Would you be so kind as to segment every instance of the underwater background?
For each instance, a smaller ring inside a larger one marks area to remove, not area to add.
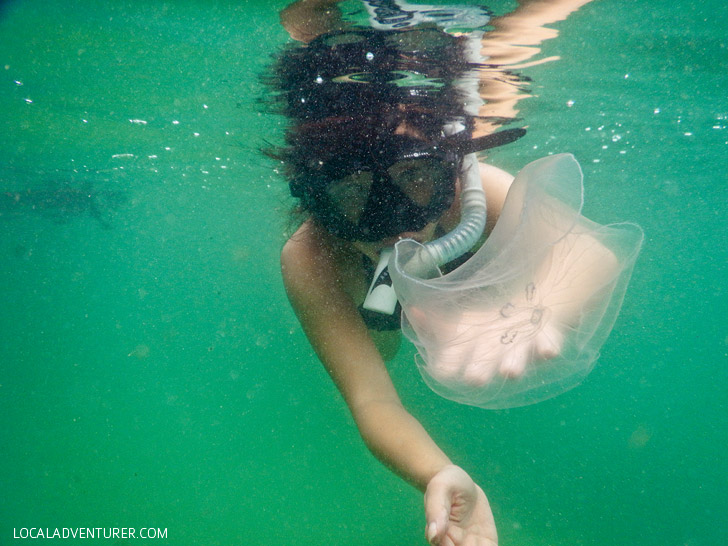
[[[1,1],[0,7],[0,546],[16,544],[15,530],[33,527],[147,527],[167,529],[167,538],[151,542],[179,545],[404,545],[425,544],[421,494],[385,469],[366,450],[341,399],[310,348],[286,300],[278,270],[278,253],[291,227],[287,187],[258,149],[281,139],[284,121],[265,112],[259,101],[265,93],[259,77],[273,52],[289,39],[277,19],[287,1]],[[457,405],[427,390],[413,363],[414,349],[406,344],[389,367],[404,401],[446,451],[482,485],[493,507],[502,546],[590,545],[717,546],[728,544],[728,221],[728,79],[728,5],[722,0],[596,0],[555,26],[561,35],[545,43],[541,55],[562,59],[520,71],[533,80],[520,112],[530,130],[523,140],[490,153],[490,161],[512,172],[546,154],[573,152],[585,171],[586,216],[598,222],[634,221],[645,229],[646,240],[619,318],[595,368],[581,386],[554,399],[520,409],[492,411]],[[499,0],[488,4],[497,15],[513,10],[516,2]],[[122,538],[87,542],[133,543]]]

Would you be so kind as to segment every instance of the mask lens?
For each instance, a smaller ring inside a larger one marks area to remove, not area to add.
[[[358,224],[365,209],[370,196],[373,179],[373,174],[368,171],[358,171],[329,184],[326,190],[329,200],[336,212],[343,216],[345,220],[353,224]]]
[[[389,167],[387,171],[392,182],[410,199],[419,206],[424,207],[429,205],[436,193],[437,189],[448,182],[448,178],[452,176],[452,171],[441,161],[431,158],[419,158],[400,161]]]
[[[329,205],[329,221],[341,225],[349,225],[358,234],[353,238],[372,241],[395,235],[407,231],[418,231],[444,210],[443,203],[449,204],[450,199],[444,199],[452,185],[454,173],[451,164],[438,158],[428,157],[416,157],[399,160],[385,169],[373,171],[359,170],[329,183],[326,189],[326,194]]]

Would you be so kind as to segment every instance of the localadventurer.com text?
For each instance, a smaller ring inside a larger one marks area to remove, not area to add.
[[[69,528],[65,527],[59,528],[24,527],[13,529],[13,538],[18,539],[138,539],[167,539],[167,528],[162,528],[143,527],[138,529],[127,527],[119,527],[101,528],[95,527],[91,528],[85,527]]]

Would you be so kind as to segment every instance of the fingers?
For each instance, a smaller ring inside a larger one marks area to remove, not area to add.
[[[508,378],[518,378],[524,375],[526,367],[530,360],[531,349],[532,347],[530,342],[525,343],[520,343],[513,346],[507,351],[504,354],[500,364],[499,370],[502,375]]]
[[[433,354],[430,363],[430,369],[432,373],[437,379],[442,381],[455,380],[459,378],[467,364],[471,362],[474,347],[462,344],[441,347],[437,353]]]
[[[537,361],[554,359],[562,353],[565,336],[560,323],[547,319],[540,324],[526,323],[514,316],[504,325],[502,321],[488,320],[488,316],[464,313],[451,321],[431,317],[421,309],[410,310],[411,319],[424,333],[425,346],[420,351],[426,363],[426,372],[436,381],[450,388],[482,388],[497,380],[518,380],[524,377],[531,366],[537,366]]]
[[[464,381],[469,385],[481,387],[485,385],[491,381],[498,371],[500,361],[502,357],[502,349],[497,345],[494,347],[489,344],[481,344],[472,358],[468,363],[463,375]]]
[[[433,478],[428,485],[425,495],[425,514],[427,523],[426,530],[426,538],[430,544],[441,545],[442,538],[446,535],[448,528],[448,522],[452,505],[451,496],[447,483],[434,479]]]
[[[528,365],[537,360],[547,360],[552,359],[560,355],[563,347],[564,335],[558,327],[551,323],[547,323],[536,335],[534,339],[527,342],[516,344],[504,353],[499,370],[504,377],[516,379],[523,376]]]
[[[554,358],[560,355],[563,347],[564,335],[562,331],[551,323],[547,323],[537,335],[536,340],[536,352],[539,357],[546,360]]]
[[[491,510],[483,491],[476,485],[468,474],[458,466],[448,465],[432,478],[428,484],[425,496],[425,510],[427,521],[425,533],[428,543],[439,546],[495,546],[497,542],[497,534]]]

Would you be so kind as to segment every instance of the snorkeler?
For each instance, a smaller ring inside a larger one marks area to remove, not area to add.
[[[398,313],[379,318],[361,307],[381,254],[403,238],[424,246],[457,229],[464,214],[463,195],[466,179],[475,180],[485,195],[484,233],[460,262],[470,257],[495,231],[514,177],[492,165],[473,163],[473,153],[514,140],[523,134],[523,129],[495,130],[515,117],[514,77],[493,61],[499,57],[523,63],[542,39],[554,37],[541,26],[560,20],[589,0],[524,1],[516,12],[491,21],[495,31],[479,35],[479,48],[490,57],[485,74],[508,74],[495,83],[476,82],[476,87],[487,99],[474,106],[460,83],[473,68],[467,53],[474,48],[468,37],[450,34],[431,22],[402,29],[350,27],[342,18],[334,0],[300,0],[282,11],[281,20],[291,36],[307,45],[287,49],[278,58],[272,79],[279,108],[292,122],[283,148],[270,153],[282,163],[293,194],[309,216],[281,250],[282,273],[287,294],[309,341],[344,398],[367,446],[385,464],[424,493],[427,541],[437,545],[497,545],[496,526],[485,493],[463,469],[453,463],[401,403],[385,364],[397,350],[400,338]],[[510,320],[516,309],[530,304],[528,323],[549,334],[508,365],[498,362],[473,383],[522,375],[530,359],[550,359],[564,349],[559,325],[532,303],[536,291],[524,282],[523,300],[497,307],[495,314]],[[457,322],[430,316],[416,305],[409,308],[408,328],[434,329],[447,333],[457,329]],[[402,2],[364,1],[372,17],[380,16],[386,25],[398,20],[396,11],[411,12],[417,6]],[[578,238],[569,239],[570,224],[565,228],[565,262],[571,265],[591,249]],[[461,373],[460,363],[471,351],[445,347],[445,357],[459,359],[452,369],[440,370],[445,382]],[[486,352],[491,343],[500,349],[514,340],[500,335],[484,342]],[[598,267],[606,251],[589,260],[589,267]],[[559,269],[549,285],[561,291]],[[459,264],[434,264],[446,273]],[[568,158],[555,166],[569,170]]]

